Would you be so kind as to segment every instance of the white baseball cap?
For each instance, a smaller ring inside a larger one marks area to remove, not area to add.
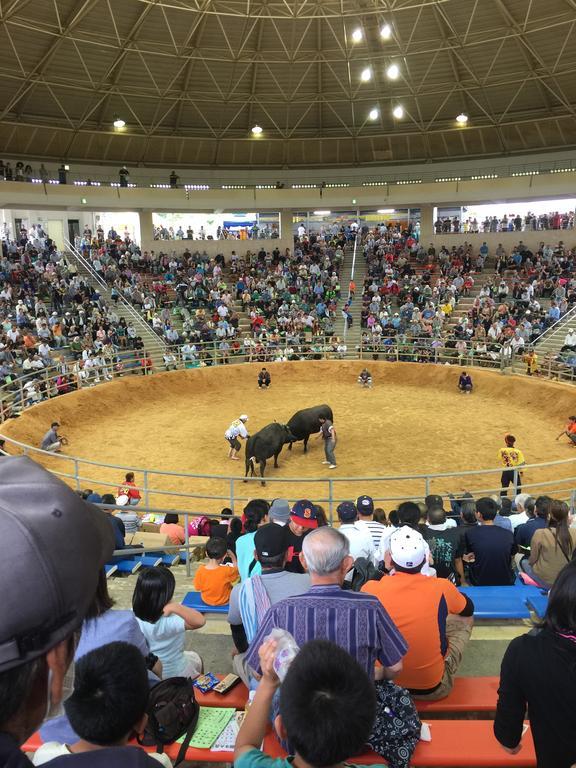
[[[241,421],[246,422],[248,420],[248,416],[244,414],[241,414],[239,418]]]
[[[426,543],[423,537],[419,532],[408,526],[402,526],[390,536],[389,543],[389,547],[392,559],[395,564],[403,568],[414,568],[422,565],[426,557]]]

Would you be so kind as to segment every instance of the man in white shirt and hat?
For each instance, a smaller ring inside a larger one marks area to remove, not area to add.
[[[230,448],[228,458],[232,460],[239,460],[237,454],[241,447],[240,439],[247,439],[249,435],[245,425],[248,420],[248,415],[242,414],[239,418],[233,421],[225,433],[225,439],[229,442]]]

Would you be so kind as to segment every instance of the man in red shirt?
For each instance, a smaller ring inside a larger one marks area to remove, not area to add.
[[[570,416],[569,421],[566,427],[558,436],[555,440],[559,440],[565,434],[571,441],[573,445],[576,445],[576,416]]]
[[[361,591],[377,596],[408,644],[408,651],[403,660],[403,667],[395,682],[408,689],[415,698],[434,700],[446,697],[452,689],[454,677],[461,662],[464,650],[472,631],[474,605],[470,599],[464,595],[447,579],[426,577],[420,573],[426,559],[426,542],[419,532],[407,526],[403,526],[391,535],[389,541],[389,559],[385,566],[394,568],[394,574],[377,581],[367,581]]]

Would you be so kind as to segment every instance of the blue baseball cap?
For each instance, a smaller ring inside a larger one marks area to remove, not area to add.
[[[344,501],[339,504],[337,508],[337,512],[339,519],[343,522],[348,522],[355,521],[358,516],[358,511],[356,506],[353,501]]]

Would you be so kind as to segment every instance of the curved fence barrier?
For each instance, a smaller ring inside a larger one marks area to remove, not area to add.
[[[406,499],[421,500],[430,493],[460,497],[465,489],[476,496],[500,493],[500,468],[452,472],[407,474],[390,476],[344,477],[267,477],[265,490],[260,484],[260,479],[225,475],[188,473],[105,463],[63,453],[49,453],[0,433],[4,452],[8,454],[25,454],[38,461],[78,490],[91,488],[101,493],[115,493],[127,471],[134,471],[143,498],[139,510],[169,510],[184,514],[215,514],[224,506],[238,509],[248,500],[257,496],[299,498],[309,498],[324,507],[331,519],[338,502],[364,494],[372,496],[376,504],[389,509]],[[0,413],[2,422],[41,401],[64,395],[61,385],[62,374],[60,369],[46,369],[38,373],[23,376],[0,389],[1,403]],[[523,466],[522,490],[533,495],[546,494],[567,500],[573,508],[576,494],[576,458]],[[133,368],[109,366],[106,373],[92,371],[88,380],[79,375],[70,376],[66,391],[97,385],[111,379],[152,372],[141,368],[135,359]],[[437,363],[459,363],[454,357],[444,360],[440,355]],[[375,353],[362,350],[353,357],[358,359]],[[178,360],[175,368],[187,367],[187,361]],[[243,362],[244,356],[234,361]]]

